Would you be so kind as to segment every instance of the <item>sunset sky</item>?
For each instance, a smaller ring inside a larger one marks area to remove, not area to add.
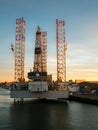
[[[0,82],[5,81],[13,81],[14,79],[14,58],[12,52],[10,48],[12,42],[15,46],[15,38],[16,18],[19,18],[24,17],[24,18],[26,22],[26,31],[25,38],[26,36],[25,47],[25,77],[27,80],[27,74],[33,67],[34,51],[35,39],[35,35],[36,29],[38,25],[40,26],[42,31],[47,31],[48,35],[48,48],[47,53],[48,69],[48,73],[52,74],[54,80],[56,77],[56,19],[60,19],[65,20],[65,26],[67,49],[67,55],[66,59],[67,63],[66,62],[67,68],[66,72],[67,76],[67,80],[73,79],[73,80],[77,79],[81,79],[89,81],[98,81],[98,0],[0,0]]]

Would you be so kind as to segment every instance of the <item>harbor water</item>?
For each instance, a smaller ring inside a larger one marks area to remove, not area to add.
[[[15,104],[13,103],[13,99],[10,99],[10,94],[9,90],[1,89],[0,90],[0,130],[98,130],[98,106],[89,104],[70,101],[67,103],[45,102],[30,102],[32,101],[25,102],[22,104]]]

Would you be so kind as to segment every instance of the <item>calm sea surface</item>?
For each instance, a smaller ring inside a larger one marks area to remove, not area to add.
[[[26,102],[23,104],[14,104],[12,99],[10,99],[9,92],[8,90],[0,89],[0,130],[98,130],[98,106],[94,105],[87,104],[75,102],[61,103],[41,103],[35,102],[37,103],[31,102]]]

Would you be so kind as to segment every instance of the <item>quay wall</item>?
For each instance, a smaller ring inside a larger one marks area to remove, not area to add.
[[[69,98],[70,101],[77,101],[91,104],[95,104],[98,105],[98,95],[84,94],[72,94],[74,95],[70,95]]]

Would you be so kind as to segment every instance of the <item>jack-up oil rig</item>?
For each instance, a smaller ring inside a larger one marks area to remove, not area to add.
[[[15,50],[12,44],[11,47],[11,48],[14,53],[15,61],[15,81],[18,81],[17,83],[12,85],[11,91],[10,94],[11,98],[14,98],[14,102],[23,100],[22,101],[26,98],[35,99],[42,99],[61,100],[65,100],[68,98],[69,94],[65,83],[66,79],[66,60],[65,62],[66,56],[66,52],[65,33],[65,22],[62,20],[56,20],[56,25],[57,51],[57,86],[55,87],[51,87],[51,90],[49,87],[50,78],[51,76],[47,74],[47,32],[41,32],[41,30],[39,26],[37,27],[35,45],[34,56],[34,60],[33,71],[28,72],[28,74],[29,82],[23,86],[23,82],[22,84],[20,81],[24,81],[24,71],[23,67],[24,61],[24,40],[25,38],[24,34],[25,22],[24,18],[22,18],[16,20],[16,37]],[[21,31],[19,30],[20,28],[21,30]],[[20,25],[17,25],[18,24]]]

